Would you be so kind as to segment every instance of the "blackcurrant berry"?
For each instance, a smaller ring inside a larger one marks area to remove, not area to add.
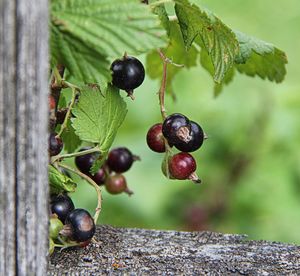
[[[147,143],[150,149],[156,152],[162,153],[160,152],[165,152],[165,141],[164,137],[162,133],[162,124],[160,123],[156,123],[158,124],[153,125],[148,131],[146,139],[147,141]]]
[[[179,113],[175,113],[173,114],[168,116],[164,121],[162,127],[162,132],[165,138],[167,139],[170,146],[174,145],[182,141],[188,142],[191,139],[190,134],[191,127],[189,119],[185,116]]]
[[[190,121],[191,126],[191,130],[190,134],[191,138],[188,142],[180,141],[173,145],[179,150],[185,152],[191,152],[195,151],[200,148],[203,143],[204,139],[204,133],[201,127],[196,122],[192,121]]]
[[[49,109],[50,111],[55,109],[56,107],[56,103],[55,98],[51,95],[48,96],[49,105]]]
[[[125,177],[121,174],[117,174],[109,177],[107,179],[105,183],[106,190],[110,193],[113,194],[118,194],[124,192],[130,195],[134,193],[128,189],[127,184]]]
[[[91,239],[95,233],[95,224],[93,219],[89,213],[89,212],[83,209],[75,209],[70,213],[66,219],[65,226],[70,227],[71,233],[71,239],[76,241],[79,242],[83,242],[87,241]]]
[[[113,171],[119,173],[125,172],[129,170],[133,163],[136,157],[125,147],[120,147],[114,149],[109,152],[107,160],[107,166]]]
[[[54,215],[55,213],[59,219],[60,220],[64,223],[66,218],[71,211],[75,208],[73,203],[70,197],[65,194],[61,194],[56,196],[51,197],[50,208],[51,206],[51,211]]]
[[[67,108],[60,108],[62,109],[58,109],[56,113],[56,123],[59,124],[63,124],[64,121],[68,110]]]
[[[63,223],[56,217],[54,216],[50,218],[49,235],[51,239],[57,239],[60,231],[63,229]]]
[[[192,155],[189,154],[189,153],[181,152],[177,154],[176,154],[170,158],[169,163],[169,171],[171,176],[172,176],[176,179],[182,180],[187,179],[195,172],[196,168],[196,162]]]
[[[133,57],[125,55],[122,59],[118,59],[113,62],[111,66],[112,76],[112,81],[113,85],[123,90],[127,91],[129,96],[133,95],[132,94],[134,89],[140,86],[144,80],[145,74],[145,70],[143,64],[137,59]]]
[[[60,153],[63,147],[63,142],[61,138],[60,137],[56,137],[57,134],[55,133],[51,133],[49,137],[49,142],[48,140],[49,146],[49,154],[50,156],[54,156]]]
[[[106,174],[105,169],[106,168],[102,167],[98,170],[99,171],[90,177],[95,181],[95,183],[99,185],[99,186],[104,184],[106,179]]]
[[[90,175],[90,170],[93,164],[97,159],[99,156],[99,154],[97,153],[89,153],[87,154],[75,157],[75,163],[78,169],[82,172],[87,175]],[[85,147],[83,148],[82,148],[78,151],[82,151],[90,149],[92,147]]]

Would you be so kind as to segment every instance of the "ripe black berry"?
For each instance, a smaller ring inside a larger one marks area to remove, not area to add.
[[[70,213],[66,219],[66,224],[67,228],[69,225],[71,232],[71,239],[76,241],[79,242],[84,242],[90,240],[93,236],[95,232],[95,224],[93,219],[90,214],[86,210],[82,209],[75,209]]]
[[[192,155],[188,153],[181,152],[177,154],[173,155],[169,161],[169,171],[171,175],[172,176],[176,179],[180,179],[181,180],[187,179],[195,172],[196,168],[196,162]]]
[[[156,123],[158,124],[153,125],[148,131],[146,139],[147,141],[147,143],[150,149],[156,152],[162,153],[160,152],[165,152],[165,141],[164,137],[162,133],[162,124],[160,123]]]
[[[168,142],[171,146],[176,144],[182,141],[188,142],[191,138],[190,135],[190,131],[191,127],[189,119],[185,116],[181,114],[177,113],[168,116],[164,121],[162,127],[162,132],[164,136],[168,141]]]
[[[68,110],[68,108],[60,108],[62,109],[58,109],[56,113],[56,123],[59,124],[63,124],[64,121]]]
[[[191,138],[188,142],[180,141],[173,145],[179,150],[185,152],[191,152],[195,151],[200,148],[203,143],[204,139],[204,133],[201,127],[196,122],[190,121],[191,126],[191,130],[190,134]]]
[[[106,174],[105,169],[106,168],[102,167],[98,170],[99,171],[90,177],[99,185],[99,186],[104,184],[106,179]]]
[[[50,208],[51,206],[51,211],[54,215],[55,213],[59,219],[60,220],[64,223],[66,218],[71,211],[75,208],[71,198],[64,194],[62,194],[55,196],[51,197]]]
[[[129,96],[132,96],[133,90],[141,85],[144,79],[145,75],[145,71],[142,63],[137,59],[133,57],[125,55],[122,59],[118,59],[113,62],[111,66],[112,74],[112,81],[113,85],[123,90],[127,91]]]
[[[124,147],[120,147],[114,149],[110,151],[107,160],[107,166],[113,171],[119,173],[125,172],[129,170],[132,165],[134,161],[134,157],[130,151],[126,148]]]
[[[109,177],[107,179],[105,183],[106,190],[110,193],[113,194],[118,194],[124,192],[130,195],[134,193],[128,189],[127,184],[125,177],[121,174],[117,174]]]
[[[90,175],[90,170],[94,162],[95,162],[99,155],[96,153],[90,153],[85,155],[77,156],[75,158],[75,163],[78,169],[82,172],[87,175]],[[85,147],[83,148],[82,148],[78,151],[82,151],[90,149],[92,147]]]
[[[51,133],[49,137],[48,144],[49,142],[49,150],[48,148],[49,154],[50,156],[54,156],[60,153],[63,147],[63,142],[61,138],[60,137],[56,137],[57,134],[55,133]]]

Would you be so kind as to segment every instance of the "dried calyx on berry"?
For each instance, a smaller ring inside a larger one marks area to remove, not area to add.
[[[128,93],[128,96],[134,99],[133,94],[133,90],[140,86],[143,82],[145,77],[145,70],[143,64],[139,60],[134,57],[125,54],[122,59],[118,59],[114,61],[111,65],[112,77],[112,84],[118,88],[124,90]]]

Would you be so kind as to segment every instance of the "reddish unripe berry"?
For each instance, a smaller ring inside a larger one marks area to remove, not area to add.
[[[49,104],[49,108],[50,110],[54,110],[56,107],[56,102],[53,96],[51,95],[49,95],[48,98]]]
[[[125,177],[121,174],[118,174],[110,176],[107,180],[106,179],[105,186],[107,191],[112,194],[118,194],[124,192],[129,194],[130,196],[132,193],[133,192],[129,190],[127,186],[127,183]]]
[[[153,125],[148,131],[146,139],[147,141],[147,143],[150,149],[156,152],[163,153],[161,152],[165,152],[165,141],[164,137],[162,133],[162,124],[160,123],[156,123],[158,124]]]
[[[176,179],[182,180],[187,179],[195,172],[196,168],[196,162],[192,155],[191,156],[189,153],[181,152],[177,154],[173,155],[169,161],[169,171],[172,176]]]

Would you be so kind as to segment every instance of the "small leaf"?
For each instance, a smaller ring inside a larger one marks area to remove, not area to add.
[[[76,134],[74,128],[73,128],[70,120],[68,120],[66,129],[63,131],[62,135],[62,139],[64,143],[64,148],[68,153],[72,153],[73,152],[81,145],[81,141],[79,138]]]
[[[53,194],[58,194],[64,192],[74,192],[77,186],[75,182],[70,178],[63,174],[54,167],[50,165],[48,167],[49,180],[50,188],[50,193]]]
[[[103,154],[107,152],[111,146],[118,129],[121,125],[127,113],[126,103],[120,95],[119,90],[114,87],[109,85],[104,95],[97,87],[82,87],[79,101],[73,108],[72,112],[75,117],[71,119],[75,132],[81,140],[99,144],[100,149]]]
[[[286,71],[285,64],[287,64],[287,58],[284,52],[277,48],[271,44],[250,36],[244,34],[240,32],[236,31],[236,35],[239,41],[240,46],[240,50],[235,60],[237,64],[237,68],[239,72],[244,73],[250,76],[254,76],[257,75],[263,79],[267,78],[271,81],[279,82],[283,81]]]
[[[179,23],[185,44],[188,50],[197,37],[200,37],[200,46],[205,49],[211,58],[214,69],[214,82],[220,83],[226,74],[228,70],[232,67],[239,48],[238,42],[233,31],[228,27],[218,18],[210,12],[206,10],[206,11],[195,5],[190,4],[187,0],[176,0],[175,10]]]

